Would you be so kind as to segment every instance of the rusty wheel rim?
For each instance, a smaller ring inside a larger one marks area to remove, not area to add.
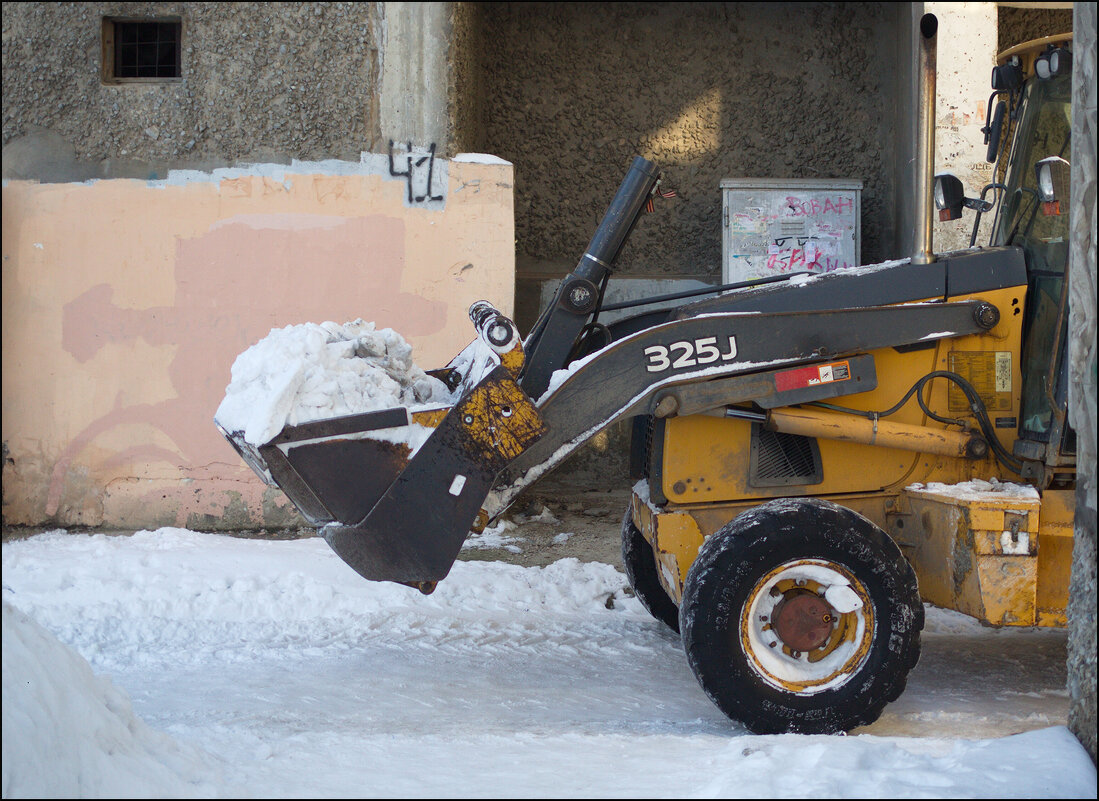
[[[756,583],[742,606],[739,629],[740,643],[749,665],[765,683],[786,692],[809,695],[843,686],[858,672],[868,657],[875,627],[873,608],[866,588],[847,568],[837,563],[820,559],[799,559],[786,562],[771,570]]]

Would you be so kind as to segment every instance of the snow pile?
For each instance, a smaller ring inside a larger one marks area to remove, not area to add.
[[[512,553],[521,553],[521,548],[514,543],[523,542],[525,538],[509,536],[506,532],[517,528],[516,524],[508,520],[500,520],[497,525],[487,527],[480,533],[472,534],[463,542],[462,550],[504,549]]]
[[[226,431],[242,431],[246,441],[258,447],[275,437],[284,426],[401,406],[413,408],[454,402],[444,383],[428,375],[411,361],[412,347],[391,328],[376,330],[375,323],[358,320],[340,325],[330,322],[293,325],[271,331],[269,335],[239,355],[233,364],[227,392],[214,417]]]
[[[166,797],[216,794],[231,797],[759,797],[1095,797],[1096,773],[1087,753],[1058,720],[1044,716],[1037,696],[1063,691],[1064,632],[974,631],[928,637],[907,691],[868,732],[849,736],[752,736],[722,716],[695,682],[677,639],[627,594],[625,577],[611,565],[564,559],[543,568],[461,560],[430,597],[396,584],[363,581],[318,538],[289,541],[250,540],[167,528],[123,538],[54,533],[3,543],[3,595],[128,691],[139,717],[174,737],[178,746],[137,722],[123,698],[69,651],[28,621],[10,630],[8,609],[4,618],[4,795]],[[975,729],[998,732],[1036,729],[1014,736],[975,740]],[[201,743],[206,773],[183,749]],[[115,728],[92,728],[108,714],[114,708]],[[882,731],[931,732],[930,736],[881,736]]]
[[[977,479],[950,485],[932,482],[926,484],[918,483],[907,486],[905,490],[932,493],[968,500],[1002,500],[1009,496],[1015,498],[1031,500],[1040,500],[1040,495],[1033,486],[1001,481],[993,477],[986,481]]]
[[[118,670],[158,664],[166,653],[175,665],[197,665],[211,659],[230,662],[272,655],[291,660],[300,658],[303,650],[344,652],[355,638],[384,632],[387,637],[418,639],[425,616],[446,618],[432,621],[430,628],[477,636],[502,625],[482,617],[486,609],[511,610],[509,625],[525,630],[547,625],[538,615],[527,620],[521,610],[553,608],[556,615],[576,615],[600,608],[609,594],[625,590],[626,578],[610,565],[565,559],[539,570],[492,562],[457,562],[432,596],[423,596],[396,583],[363,581],[319,537],[288,541],[250,540],[167,527],[126,537],[68,534],[58,531],[3,546],[4,594],[100,669]],[[509,520],[481,532],[483,547],[504,547],[524,539],[506,535],[517,530]],[[635,612],[642,621],[649,618],[637,602]]]
[[[2,777],[3,797],[213,797],[218,786],[209,766],[210,757],[150,728],[135,716],[129,698],[105,677],[95,675],[87,662],[34,621],[5,601],[2,608],[3,724],[3,758]]]
[[[528,523],[542,523],[552,525],[560,524],[560,520],[556,517],[548,506],[542,504],[539,512],[535,513],[532,508],[526,512],[513,515],[512,518],[515,522],[523,524]]]

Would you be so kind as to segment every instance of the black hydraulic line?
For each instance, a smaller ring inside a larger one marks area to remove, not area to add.
[[[905,405],[914,393],[919,393],[926,384],[936,377],[941,377],[953,382],[962,390],[970,404],[970,408],[977,420],[983,434],[998,461],[1005,467],[1015,473],[1020,474],[1022,470],[1022,463],[1013,457],[1003,446],[996,435],[983,401],[971,383],[959,374],[949,371],[934,371],[922,377],[909,389],[898,403],[883,412],[871,412],[853,409],[823,402],[815,402],[810,404],[835,411],[855,415],[871,419],[878,419],[892,415]],[[917,394],[917,401],[924,412],[937,421],[954,425],[962,425],[962,421],[939,416],[930,410],[921,395]]]
[[[611,275],[609,270],[599,283],[598,296],[592,315],[592,319],[579,331],[565,360],[566,365],[576,359],[583,351],[589,339],[594,331],[599,330],[603,333],[605,340],[605,345],[609,344],[612,340],[607,326],[600,324],[598,320],[607,286]]]
[[[921,391],[916,396],[919,405],[921,409],[927,416],[936,421],[944,424],[951,425],[964,426],[964,420],[960,418],[949,418],[941,416],[931,410],[923,396]]]
[[[587,349],[588,342],[596,332],[603,334],[603,346],[592,348],[588,352],[599,349],[608,345],[613,341],[609,328],[604,324],[593,321],[586,324],[580,333],[575,343],[566,360],[566,364],[570,363],[576,359],[582,353]]]

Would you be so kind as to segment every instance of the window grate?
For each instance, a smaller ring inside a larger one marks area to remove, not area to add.
[[[181,78],[181,22],[177,20],[128,20],[104,18],[103,25],[105,79],[111,81],[132,81]]]

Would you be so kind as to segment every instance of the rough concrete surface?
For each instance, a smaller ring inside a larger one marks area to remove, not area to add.
[[[600,4],[513,3],[481,5],[479,23],[486,46],[481,52],[479,81],[470,76],[468,85],[483,87],[486,112],[478,147],[515,163],[517,260],[547,260],[571,270],[635,154],[645,155],[665,169],[666,185],[680,194],[638,225],[619,262],[623,274],[719,277],[721,268],[721,179],[733,177],[863,179],[863,258],[871,262],[891,256],[896,104],[893,74],[900,15],[890,4],[859,3],[745,4],[658,3]]]
[[[1073,29],[1073,9],[1016,8],[1001,4],[998,10],[998,52],[1029,40],[1064,33]]]
[[[4,177],[79,180],[95,177],[164,177],[168,168],[210,168],[240,162],[282,162],[336,158],[357,161],[376,135],[377,53],[377,3],[132,3],[3,3],[3,115]],[[103,16],[138,18],[176,17],[182,20],[181,78],[177,80],[109,85],[101,80]]]
[[[1069,346],[1069,419],[1077,433],[1078,464],[1076,518],[1069,609],[1068,677],[1071,698],[1070,727],[1096,759],[1096,531],[1097,487],[1096,462],[1097,445],[1096,296],[1096,150],[1097,146],[1096,39],[1096,4],[1079,2],[1075,7],[1075,29],[1073,75],[1072,164],[1072,211],[1070,236],[1069,296],[1071,336]]]
[[[449,20],[450,36],[448,60],[449,64],[447,91],[447,140],[450,153],[483,151],[483,137],[485,106],[484,99],[483,74],[480,65],[485,43],[478,4],[469,2],[450,3],[451,13]]]

